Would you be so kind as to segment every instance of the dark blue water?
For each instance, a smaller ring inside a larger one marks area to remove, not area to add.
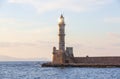
[[[0,79],[120,79],[120,68],[49,68],[51,67],[45,68],[41,67],[41,63],[44,63],[42,62],[0,62]]]

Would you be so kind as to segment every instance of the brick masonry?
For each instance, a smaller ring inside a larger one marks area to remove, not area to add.
[[[120,63],[120,57],[74,57],[75,63],[104,63],[102,64],[107,63],[111,63],[112,65],[112,63],[116,64]]]

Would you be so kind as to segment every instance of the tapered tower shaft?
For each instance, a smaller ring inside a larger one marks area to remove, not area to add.
[[[58,23],[59,27],[59,50],[65,51],[65,27],[64,18],[62,14],[60,17],[59,25]]]

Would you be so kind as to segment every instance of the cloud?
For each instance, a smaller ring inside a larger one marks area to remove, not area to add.
[[[118,43],[113,44],[113,46],[118,47],[120,48],[120,42]]]
[[[46,24],[42,22],[32,21],[24,21],[19,19],[13,18],[0,18],[0,25],[1,27],[5,27],[10,28],[8,27],[16,29],[18,28],[18,29],[22,28],[27,29],[25,28],[29,29],[29,28],[34,26],[34,28],[38,26],[44,26]]]
[[[3,28],[1,29],[0,27],[0,39],[1,37],[0,41],[2,42],[6,41],[11,42],[21,41],[25,42],[29,41],[27,42],[41,40],[45,40],[45,41],[49,39],[50,40],[54,38],[54,37],[52,33],[54,29],[48,27],[44,28],[30,30],[26,31],[28,30],[24,31],[25,30],[21,31],[14,29],[9,28],[5,27],[7,28]]]
[[[118,47],[119,49],[120,43],[120,34],[118,33],[109,32],[108,35],[109,40],[107,41],[109,41],[111,45],[109,46],[114,47]]]
[[[55,44],[51,43],[51,41],[55,41],[51,39],[55,38],[53,33],[55,29],[56,28],[49,27],[51,26],[44,25],[44,23],[37,22],[31,21],[22,21],[18,19],[12,18],[0,18],[0,51],[1,49],[0,54],[11,56],[20,57],[26,57],[26,58],[35,56],[36,57],[40,56],[41,57],[45,57],[49,58],[51,54],[51,53],[47,52],[50,51]],[[28,29],[31,27],[33,27],[32,29]],[[36,25],[38,26],[40,27],[36,27]],[[22,30],[18,29],[21,28]],[[27,29],[24,28],[28,27],[27,28]],[[28,55],[29,53],[29,57]]]
[[[35,46],[38,45],[34,43],[22,42],[0,42],[0,47],[15,47],[28,46]]]
[[[109,18],[105,18],[104,21],[104,22],[109,23],[120,23],[120,17],[107,17]]]
[[[102,5],[108,4],[112,2],[114,0],[45,0],[47,1],[39,0],[8,0],[9,3],[24,4],[28,4],[34,7],[35,9],[36,7],[36,9],[39,13],[48,12],[46,11],[61,10],[66,10],[76,12],[82,12],[95,9],[100,7]]]
[[[118,33],[108,32],[107,35],[111,38],[120,39],[120,34]]]
[[[28,42],[20,42],[22,41],[18,42],[0,42],[0,48],[1,48],[5,47],[3,48],[10,47],[37,47],[44,46],[49,47],[47,46],[52,47],[52,45],[56,45],[56,42],[48,41],[43,41],[39,40],[41,41]]]
[[[75,56],[87,56],[85,55],[94,56],[120,56],[120,33],[108,32],[110,33],[107,33],[105,37],[99,38],[95,38],[91,40],[88,38],[89,42],[88,43],[85,39],[85,41],[80,40],[79,39],[80,43],[79,42],[73,45],[74,46],[74,52]],[[78,45],[76,44],[82,44],[80,45],[79,45],[75,47],[74,45]],[[76,41],[78,41],[77,38]]]
[[[53,28],[49,26],[49,27],[43,23],[36,22],[26,21],[20,21],[16,19],[12,18],[0,18],[0,39],[1,37],[0,42],[7,42],[5,41],[10,42],[14,42],[19,41],[19,42],[23,41],[24,42],[28,41],[28,42],[32,41],[43,40],[47,40],[55,37],[53,36],[52,32],[54,32],[55,28]]]

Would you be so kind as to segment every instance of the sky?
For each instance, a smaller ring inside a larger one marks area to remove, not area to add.
[[[52,59],[52,50],[55,45],[58,49],[58,20],[61,14],[63,14],[65,21],[66,27],[65,25],[66,37],[66,46],[71,47],[73,47],[75,57],[76,56],[87,56],[85,55],[92,56],[120,56],[120,1],[118,0],[0,0],[0,56],[7,56],[19,58],[45,58]]]

